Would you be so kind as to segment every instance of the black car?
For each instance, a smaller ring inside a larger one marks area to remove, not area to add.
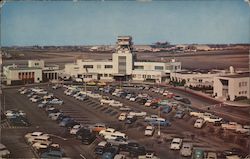
[[[102,156],[102,159],[109,159],[114,158],[115,155],[119,153],[119,147],[111,146],[109,147],[105,150],[105,151]]]
[[[64,126],[66,127],[71,128],[76,125],[80,125],[81,124],[75,121],[71,121]]]
[[[130,142],[126,145],[121,146],[121,150],[122,149],[129,152],[131,156],[136,156],[136,157],[140,155],[145,155],[146,152],[145,147],[136,142]]]
[[[92,133],[89,129],[82,127],[84,128],[82,128],[76,132],[76,138],[81,140],[83,137],[84,136],[89,134]]]
[[[82,135],[82,139],[81,140],[83,144],[88,145],[92,143],[96,138],[96,135],[95,134],[91,132],[92,133],[89,133]]]
[[[134,123],[137,119],[137,117],[135,116],[127,116],[125,123],[126,124],[130,124]]]
[[[191,101],[187,98],[183,98],[178,101],[180,101],[186,104],[191,104]]]
[[[97,145],[97,146],[94,151],[96,153],[94,154],[101,155],[107,150],[107,148],[111,146],[111,144],[104,141],[103,141],[101,142]]]
[[[140,98],[137,100],[137,104],[138,103],[142,105],[144,105],[147,101],[148,100],[144,98]]]
[[[53,113],[59,113],[61,111],[58,109],[51,109],[53,110],[48,110],[47,112],[48,114]]]
[[[26,127],[31,125],[28,120],[29,119],[24,118],[26,117],[19,116],[14,117],[16,118],[11,118],[9,119],[10,123],[10,125],[15,126],[26,126]]]
[[[64,118],[69,118],[71,117],[66,115],[60,114],[58,118],[57,119],[58,122],[62,121]]]

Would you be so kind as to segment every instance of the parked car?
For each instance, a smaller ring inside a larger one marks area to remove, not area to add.
[[[194,127],[197,128],[202,128],[205,122],[203,119],[197,119],[194,124]]]
[[[49,141],[47,142],[42,142],[44,143],[37,142],[32,145],[33,148],[38,151],[42,149],[46,149],[50,146],[51,142]]]
[[[170,126],[171,124],[172,123],[168,120],[167,120],[163,119],[165,120],[160,120],[148,122],[150,123],[150,125],[156,126],[160,125],[161,126]]]
[[[185,157],[191,156],[192,154],[193,145],[190,143],[183,143],[181,150],[180,149],[180,154]]]
[[[132,156],[134,156],[145,155],[146,153],[145,147],[141,145],[136,142],[130,142],[126,145],[125,146],[127,150],[130,154]]]
[[[119,148],[118,147],[110,146],[112,147],[108,147],[105,151],[102,156],[102,159],[112,159],[116,156],[115,155],[119,153]]]
[[[101,155],[105,152],[107,148],[111,146],[111,144],[110,143],[105,141],[101,141],[95,148],[94,150],[95,154],[100,155]]]
[[[82,125],[74,125],[70,130],[70,134],[75,135],[76,135],[76,134],[82,127]]]
[[[118,118],[119,121],[124,121],[126,119],[127,115],[128,114],[124,112],[120,114]]]
[[[101,99],[100,101],[101,105],[105,104],[109,104],[115,101],[111,99],[106,98],[108,99]]]
[[[50,136],[47,134],[42,133],[44,132],[31,132],[33,133],[28,133],[24,136],[26,141],[31,138],[34,138],[38,136]]]
[[[59,126],[64,127],[68,126],[66,125],[74,121],[72,118],[64,118],[59,124]]]
[[[235,131],[239,133],[243,133],[248,134],[250,135],[250,125],[244,125],[242,126],[240,128],[240,126],[236,128],[236,130]]]
[[[133,115],[128,115],[126,118],[125,124],[130,124],[134,123],[137,119],[137,117]]]
[[[10,156],[10,152],[7,148],[6,146],[1,143],[0,144],[0,158],[9,158]]]
[[[108,139],[107,142],[114,146],[117,146],[124,145],[128,144],[127,139],[126,139],[122,137],[118,137],[114,139]]]
[[[47,103],[51,104],[55,104],[62,105],[64,103],[62,99],[61,101],[60,99],[55,98],[51,100]]]
[[[108,128],[104,130],[101,130],[99,133],[100,136],[103,136],[111,134],[115,132],[116,130],[112,128]]]
[[[64,154],[64,152],[62,151],[57,151],[59,150],[55,151],[49,151],[45,152],[40,155],[41,158],[54,159],[59,159],[63,158]]]
[[[147,154],[138,156],[138,159],[160,159],[160,158],[156,156],[154,152],[147,152],[145,153]]]
[[[84,135],[83,134],[81,141],[83,144],[88,145],[92,143],[96,138],[96,135],[93,133],[89,133]]]
[[[144,134],[146,136],[153,136],[155,130],[154,126],[149,126],[151,125],[147,126],[146,127]]]
[[[131,111],[131,113],[130,111],[128,115],[140,117],[143,117],[147,115],[147,113],[145,112],[139,112]]]
[[[230,123],[221,124],[221,127],[224,129],[232,130],[236,130],[237,128],[242,127],[241,125],[236,122],[228,122]]]
[[[177,111],[174,117],[180,119],[182,119],[184,117],[185,113],[182,111]]]
[[[207,152],[206,158],[204,159],[217,159],[217,154],[214,152]]]
[[[120,107],[119,110],[124,111],[131,111],[132,109],[131,108],[127,106],[122,106],[124,107]]]
[[[95,125],[91,126],[91,130],[94,132],[97,132],[98,133],[103,130],[107,130],[105,129],[107,128],[105,124],[101,123],[96,123]]]
[[[110,106],[115,107],[122,107],[124,105],[118,101],[114,101],[114,102],[109,103]]]
[[[201,149],[194,149],[192,155],[192,159],[204,159],[204,151]]]
[[[161,112],[166,114],[170,112],[171,112],[172,108],[171,106],[164,106],[161,111]]]
[[[145,122],[148,122],[157,120],[159,118],[158,115],[149,115],[151,116],[146,116],[144,119]]]
[[[170,149],[173,150],[180,150],[182,145],[182,139],[180,138],[173,138],[172,142],[171,143]]]

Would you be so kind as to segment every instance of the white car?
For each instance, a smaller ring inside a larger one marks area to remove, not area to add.
[[[114,101],[114,102],[109,103],[110,106],[115,107],[122,107],[124,105],[118,101]]]
[[[149,115],[151,116],[146,116],[144,119],[145,122],[155,121],[159,118],[158,115]],[[162,117],[162,119],[163,119],[163,118]]]
[[[104,130],[101,130],[99,133],[100,136],[103,136],[114,133],[116,130],[112,128],[108,128]]]
[[[147,115],[147,113],[145,112],[129,112],[129,114],[128,115],[140,117],[143,117]]]
[[[235,131],[239,133],[243,133],[250,134],[250,125],[243,125],[245,126],[241,126],[237,127]]]
[[[51,113],[47,116],[53,120],[57,120],[57,118],[61,115],[63,114],[59,112],[57,113]]]
[[[89,97],[97,99],[101,99],[103,97],[99,94],[93,93],[95,94],[88,94]]]
[[[185,157],[191,156],[192,154],[193,145],[190,143],[183,143],[181,150],[180,149],[180,154]]]
[[[31,146],[37,150],[44,149],[46,149],[50,146],[51,142],[47,142],[41,143],[37,142],[35,143]]]
[[[127,139],[127,137],[125,133],[122,133],[118,131],[113,132],[115,133],[108,134],[104,136],[104,139],[107,140],[114,140],[118,138],[122,138]]]
[[[161,159],[158,157],[154,155],[156,154],[152,153],[145,153],[147,154],[138,156],[138,159]]]
[[[215,116],[211,116],[209,117],[205,117],[204,120],[208,122],[213,123],[222,121],[222,118]]]
[[[28,140],[30,138],[34,138],[38,136],[50,136],[47,134],[42,133],[44,132],[35,132],[31,133],[27,133],[25,136],[25,139]]]
[[[127,113],[124,113],[124,112],[120,114],[118,118],[119,121],[123,121],[126,120]]]
[[[6,146],[0,143],[0,158],[9,158],[10,154],[10,152],[6,147]]]
[[[197,119],[194,124],[194,127],[197,128],[202,128],[205,122],[205,120],[203,119]]]
[[[146,107],[150,107],[152,102],[151,100],[146,100],[148,101],[144,104]]]
[[[155,129],[153,126],[146,126],[146,128],[144,134],[146,136],[153,136]]]
[[[51,100],[47,103],[51,104],[55,104],[62,105],[63,104],[63,100],[62,100],[55,98]]]
[[[105,104],[109,104],[115,101],[111,99],[101,99],[100,101],[101,105]]]
[[[124,111],[131,111],[132,109],[131,108],[127,106],[122,106],[124,107],[120,107],[119,110]]]
[[[135,101],[136,99],[136,97],[131,97],[130,96],[129,101]]]
[[[192,116],[200,118],[202,117],[204,113],[200,112],[192,111],[188,114],[191,116]]]
[[[114,159],[127,159],[127,157],[125,155],[121,154],[116,154],[114,157]]]
[[[54,96],[51,92],[50,94],[45,95],[44,94],[43,99],[47,100],[45,99],[49,99],[53,97]]]
[[[182,145],[182,139],[180,138],[173,138],[172,142],[171,143],[170,149],[173,150],[180,150]]]
[[[241,125],[236,122],[228,122],[230,123],[221,124],[221,127],[224,129],[233,130],[237,130],[235,129],[239,128],[243,126]]]
[[[72,127],[70,131],[70,134],[74,135],[83,127],[80,125],[76,125]]]

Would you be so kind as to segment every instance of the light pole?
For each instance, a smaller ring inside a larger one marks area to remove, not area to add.
[[[160,125],[160,120],[158,120],[158,136],[162,135],[161,134]],[[158,115],[160,119],[160,109],[158,107]]]

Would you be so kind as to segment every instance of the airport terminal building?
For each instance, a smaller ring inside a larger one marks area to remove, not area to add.
[[[64,76],[69,76],[75,78],[82,78],[86,81],[94,80],[111,81],[115,80],[118,81],[142,81],[161,82],[168,81],[170,77],[170,73],[176,71],[181,71],[181,62],[177,62],[173,59],[169,62],[149,62],[137,61],[136,55],[133,51],[132,37],[128,36],[119,36],[117,42],[116,52],[112,54],[112,60],[102,60],[98,61],[90,60],[84,60],[78,59],[75,63],[71,63],[65,64]]]
[[[14,65],[16,64],[5,66],[3,68],[3,73],[5,77],[6,83],[8,85],[15,85],[26,84],[37,83],[46,82],[52,80],[57,80],[59,79],[59,75],[61,71],[58,65],[45,65],[44,60],[28,60],[28,65]]]

